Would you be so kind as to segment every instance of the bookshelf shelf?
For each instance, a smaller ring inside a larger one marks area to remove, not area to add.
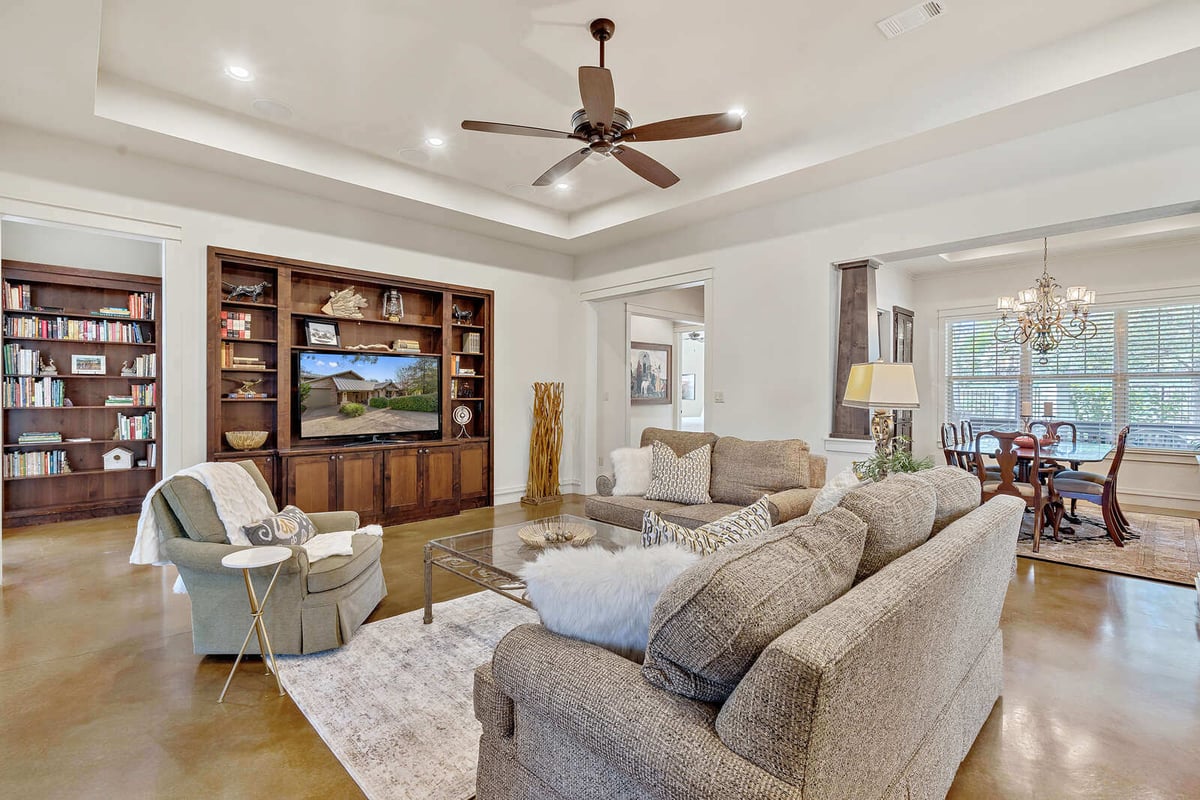
[[[14,399],[34,396],[28,387],[52,380],[73,404],[4,406],[5,443],[1,447],[9,470],[25,467],[22,454],[53,460],[49,453],[63,451],[72,472],[43,475],[12,475],[4,478],[3,521],[10,527],[134,512],[160,474],[157,439],[113,439],[119,413],[133,417],[153,412],[155,429],[161,431],[161,411],[157,405],[104,404],[108,395],[129,397],[135,386],[158,386],[158,375],[119,375],[123,362],[152,370],[162,360],[157,336],[161,287],[158,278],[5,260],[0,264],[4,285],[4,330],[27,332],[38,327],[16,323],[21,318],[52,321],[56,318],[109,324],[137,325],[146,342],[59,337],[3,335],[5,358],[2,380]],[[104,471],[103,452],[122,446],[154,466]],[[104,356],[107,374],[71,374],[72,355]],[[89,437],[87,442],[18,442],[20,434],[57,431],[65,438]],[[27,374],[28,365],[53,360],[60,374]],[[131,309],[131,316],[99,314],[93,310],[107,307]]]

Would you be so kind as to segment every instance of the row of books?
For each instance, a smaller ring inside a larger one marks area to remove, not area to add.
[[[451,362],[452,372],[453,375],[469,376],[475,376],[475,369],[472,367],[462,367],[463,361],[460,356],[454,355]]]
[[[222,310],[220,316],[221,337],[228,339],[246,339],[253,338],[251,331],[252,316],[251,312],[228,311]]]
[[[108,306],[99,308],[96,313],[103,316],[111,316],[150,320],[154,319],[155,296],[151,293],[131,293],[128,297],[128,307],[118,307]]]
[[[3,301],[5,309],[26,310],[30,309],[32,301],[31,294],[31,288],[29,284],[15,284],[8,281],[3,281]]]
[[[3,373],[10,375],[36,375],[40,372],[41,360],[40,351],[25,348],[18,344],[14,343],[3,346]]]
[[[63,439],[61,432],[26,432],[18,434],[18,444],[37,444],[62,443]]]
[[[135,416],[129,416],[118,413],[117,418],[116,439],[121,440],[146,439],[152,439],[156,437],[156,412],[150,411],[144,414]]]
[[[466,353],[478,354],[482,352],[481,347],[481,333],[477,331],[463,333],[462,339],[462,350]]]
[[[3,463],[3,477],[27,477],[62,474],[66,474],[72,471],[65,450],[53,450],[37,452],[16,452],[4,454]]]
[[[128,372],[122,370],[123,375],[138,377],[156,377],[156,354],[152,353],[140,355],[133,359]]]
[[[235,368],[249,370],[265,370],[267,366],[266,362],[261,358],[250,356],[236,356],[234,353],[234,346],[230,343],[223,343],[221,346],[221,367],[230,369]]]
[[[8,377],[4,379],[2,396],[4,408],[48,407],[64,407],[65,403],[65,382],[51,377]]]
[[[130,385],[130,393],[126,395],[108,395],[104,403],[107,406],[156,406],[156,384],[137,385]]]
[[[106,342],[147,343],[151,341],[148,334],[138,322],[116,322],[93,320],[79,320],[62,317],[18,317],[5,317],[4,324],[5,336],[59,340]]]

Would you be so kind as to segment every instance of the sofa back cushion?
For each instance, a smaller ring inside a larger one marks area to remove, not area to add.
[[[652,616],[643,674],[651,684],[683,696],[707,702],[723,702],[769,643],[812,613],[846,592],[852,584],[867,532],[865,523],[848,512],[836,509],[817,519],[793,520],[748,540],[721,548],[681,574],[660,596]]]
[[[895,797],[889,788],[940,723],[959,733],[957,747],[940,755],[951,775],[975,737],[974,715],[991,707],[1001,682],[999,621],[1024,508],[1022,500],[1001,496],[954,523],[925,544],[897,560],[776,639],[764,651],[719,712],[715,730],[728,748],[813,797]],[[951,700],[968,693],[968,715]]]
[[[678,431],[651,427],[643,429],[640,443],[642,447],[650,446],[655,441],[659,441],[671,448],[677,456],[682,456],[704,445],[711,447],[715,444],[718,438],[716,434],[705,432]]]
[[[950,466],[942,466],[899,476],[896,479],[915,481],[929,486],[934,489],[936,497],[936,508],[932,531],[935,535],[948,526],[981,505],[981,483],[977,477],[961,468]]]
[[[851,512],[867,524],[866,541],[855,582],[866,579],[895,559],[925,542],[930,537],[936,509],[936,493],[930,485],[898,476],[892,476],[884,480],[852,491],[843,498],[840,507]]]
[[[771,494],[793,488],[808,488],[809,445],[799,439],[781,440],[747,441],[736,437],[722,437],[717,440],[713,450],[711,494],[715,502],[720,502],[747,505],[756,501],[764,494]]]
[[[208,490],[196,479],[184,476],[170,478],[160,490],[160,494],[186,535],[193,540],[217,543],[228,543],[227,535]],[[265,495],[268,507],[275,513],[279,511],[262,474],[251,460],[235,462],[250,474],[259,490]]]

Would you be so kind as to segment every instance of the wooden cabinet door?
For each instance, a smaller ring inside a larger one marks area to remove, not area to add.
[[[420,475],[420,448],[415,447],[385,450],[384,508],[386,515],[413,513],[421,508]]]
[[[460,474],[459,449],[456,445],[423,448],[423,505],[426,510],[439,513],[455,513],[459,505],[459,490]]]
[[[489,487],[488,443],[473,443],[460,445],[460,495],[462,499],[473,499],[488,496]]]
[[[338,510],[338,498],[337,461],[335,455],[321,454],[299,456],[290,456],[285,459],[286,481],[285,503],[298,506],[302,511],[314,513],[327,511]]]
[[[375,522],[381,517],[383,509],[383,487],[382,454],[379,450],[367,452],[348,452],[337,455],[337,482],[339,494],[340,509],[357,511],[363,523]]]

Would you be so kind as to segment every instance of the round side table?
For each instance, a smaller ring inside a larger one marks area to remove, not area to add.
[[[274,672],[280,696],[285,694],[279,675],[275,658],[262,617],[264,608],[283,565],[293,554],[289,548],[280,546],[258,546],[241,550],[225,556],[221,562],[224,567],[242,570],[252,614],[252,621],[217,703],[222,702],[248,645],[251,635],[257,630],[260,651],[269,674]],[[275,571],[260,602],[256,596],[251,577],[251,570],[275,565]]]

